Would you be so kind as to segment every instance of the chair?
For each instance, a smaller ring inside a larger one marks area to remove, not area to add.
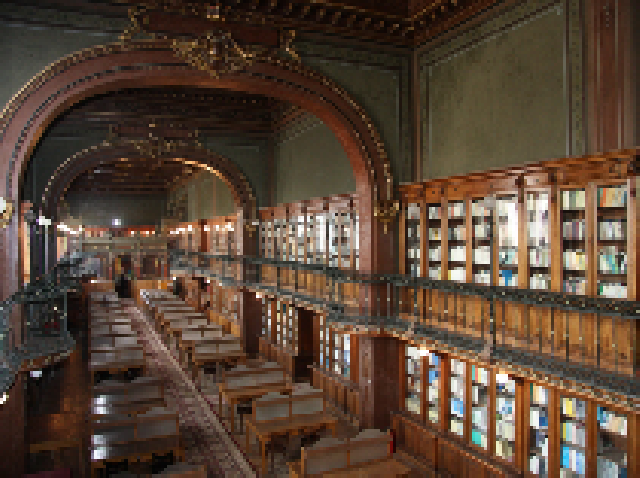
[[[246,415],[251,415],[252,413],[253,406],[251,401],[247,401],[245,402],[241,402],[237,404],[237,414],[239,415],[240,419],[240,425],[241,431],[244,430],[243,423],[243,416]]]

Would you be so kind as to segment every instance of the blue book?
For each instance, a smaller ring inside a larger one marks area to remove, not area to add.
[[[572,468],[570,466],[570,448],[566,446],[562,445],[562,468],[568,469]]]
[[[579,474],[584,475],[585,473],[585,458],[583,453],[577,451],[576,456],[576,470],[577,468]]]

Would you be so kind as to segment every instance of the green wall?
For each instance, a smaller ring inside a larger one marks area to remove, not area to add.
[[[282,131],[277,141],[275,150],[276,178],[276,204],[285,203],[355,191],[355,180],[352,167],[346,153],[333,132],[326,125],[316,118],[309,115]]]
[[[23,7],[3,4],[3,20],[0,24],[0,59],[2,66],[0,70],[0,102],[1,108],[29,81],[50,64],[67,55],[88,47],[109,43],[117,40],[119,35],[112,31],[124,27],[126,22],[119,19],[106,19],[91,15],[83,15],[75,13],[64,13],[38,8]],[[69,28],[32,26],[22,23],[21,19],[54,23],[62,23],[81,26],[84,30]]]
[[[574,39],[580,32],[576,30],[576,7],[581,1],[570,0],[566,5],[548,6],[553,2],[529,1],[509,10],[470,30],[461,30],[456,38],[425,52],[421,58],[421,82],[425,99],[423,107],[423,179],[466,174],[471,172],[574,155],[584,154],[584,141],[582,75],[582,45],[579,40],[564,48],[567,24],[572,28],[570,38]],[[572,100],[569,104],[568,89],[570,83],[572,87]],[[566,70],[567,57],[571,59],[572,69]]]
[[[111,195],[69,194],[66,198],[69,208],[69,213],[73,218],[82,218],[82,224],[86,226],[111,226],[114,218],[120,218],[122,226],[160,225],[162,212],[164,208],[166,195]]]

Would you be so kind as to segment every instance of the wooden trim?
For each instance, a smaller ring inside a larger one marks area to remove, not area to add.
[[[408,204],[404,204],[400,211],[399,222],[399,273],[402,275],[406,274],[406,262],[407,258],[406,247],[406,230],[407,208]]]

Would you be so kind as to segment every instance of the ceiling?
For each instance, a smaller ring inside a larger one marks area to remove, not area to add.
[[[193,142],[198,138],[232,134],[254,137],[267,137],[277,130],[284,116],[295,110],[291,104],[263,96],[222,90],[177,87],[166,88],[125,89],[94,97],[80,103],[55,121],[55,136],[85,134],[93,130],[104,135],[109,131],[113,138],[136,139],[147,138],[151,136]],[[85,172],[76,178],[68,189],[69,193],[150,194],[166,193],[173,187],[186,181],[197,172],[200,168],[166,158],[146,158],[131,160],[124,158]]]
[[[416,46],[464,22],[486,9],[505,0],[210,0],[206,1],[158,0],[143,2],[132,0],[25,0],[20,4],[113,17],[127,18],[129,6],[148,4],[160,4],[159,10],[171,4],[179,13],[184,6],[188,11],[187,16],[193,16],[195,11],[200,16],[206,16],[207,5],[220,4],[220,12],[228,22],[258,25],[268,25],[278,28],[290,28],[303,32],[320,32],[405,46]]]

